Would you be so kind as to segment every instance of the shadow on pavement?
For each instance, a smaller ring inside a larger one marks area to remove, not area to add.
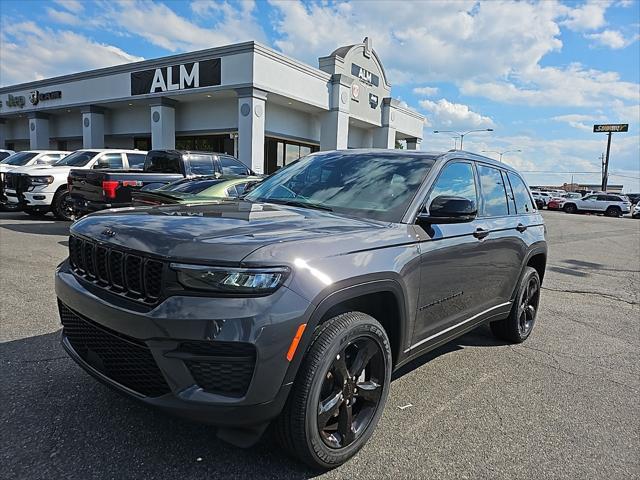
[[[2,228],[16,232],[23,233],[41,235],[52,235],[69,236],[69,230],[70,222],[60,221],[56,221],[44,222],[39,219],[39,220],[32,223],[18,223],[0,224],[0,228]]]

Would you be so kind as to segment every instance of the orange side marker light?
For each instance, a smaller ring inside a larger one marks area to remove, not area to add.
[[[292,341],[288,350],[286,357],[289,362],[293,359],[294,356],[301,338],[306,327],[306,324],[300,324]]]

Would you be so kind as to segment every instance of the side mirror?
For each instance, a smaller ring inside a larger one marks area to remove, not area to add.
[[[477,215],[477,208],[475,202],[469,200],[461,197],[441,195],[437,197],[432,201],[428,212],[423,212],[418,215],[418,223],[427,224],[441,224],[464,223],[473,221]]]

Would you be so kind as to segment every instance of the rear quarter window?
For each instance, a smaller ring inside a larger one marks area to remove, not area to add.
[[[509,182],[511,186],[516,206],[516,212],[520,214],[534,213],[535,209],[529,191],[524,181],[516,173],[509,172],[507,175]]]
[[[193,175],[212,175],[215,171],[213,156],[209,155],[204,155],[192,154],[187,157],[190,165],[190,170]]]

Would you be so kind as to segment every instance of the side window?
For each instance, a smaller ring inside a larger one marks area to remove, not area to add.
[[[205,155],[191,154],[189,158],[191,174],[196,175],[211,175],[215,172],[214,167],[214,163],[212,155]]]
[[[606,200],[616,202],[622,202],[623,200],[621,198],[614,195],[607,195],[606,198]]]
[[[584,196],[583,200],[596,200],[597,198],[598,197],[594,195],[590,195],[585,197]]]
[[[596,199],[598,201],[605,201],[609,200],[607,195],[598,195]]]
[[[503,183],[505,187],[508,203],[508,210],[510,215],[513,215],[517,213],[515,202],[515,198],[510,184],[507,175],[507,171],[501,171]]]
[[[223,175],[248,175],[249,173],[248,168],[241,162],[233,158],[229,157],[220,157],[220,162],[222,170]]]
[[[235,187],[237,194],[237,196],[239,196],[243,194],[248,184],[249,183],[242,183],[240,184],[236,184]]]
[[[127,153],[127,157],[130,169],[143,169],[146,157],[146,155],[145,154],[141,154]]]
[[[239,194],[236,188],[236,186],[231,186],[226,189],[226,193],[228,197],[237,197]]]
[[[470,200],[476,205],[477,203],[477,198],[475,182],[472,164],[467,162],[454,162],[445,166],[434,185],[429,195],[429,199],[426,205],[429,206],[432,200],[439,196],[452,196],[461,197]]]
[[[93,168],[96,169],[122,169],[123,165],[122,154],[118,153],[107,153],[99,157],[96,163]]]
[[[509,172],[508,174],[508,178],[511,185],[516,207],[517,214],[523,214],[535,212],[535,209],[527,188],[523,180],[516,174]]]
[[[481,216],[490,217],[507,215],[508,211],[505,187],[500,170],[487,166],[478,164],[477,167],[481,188]]]

